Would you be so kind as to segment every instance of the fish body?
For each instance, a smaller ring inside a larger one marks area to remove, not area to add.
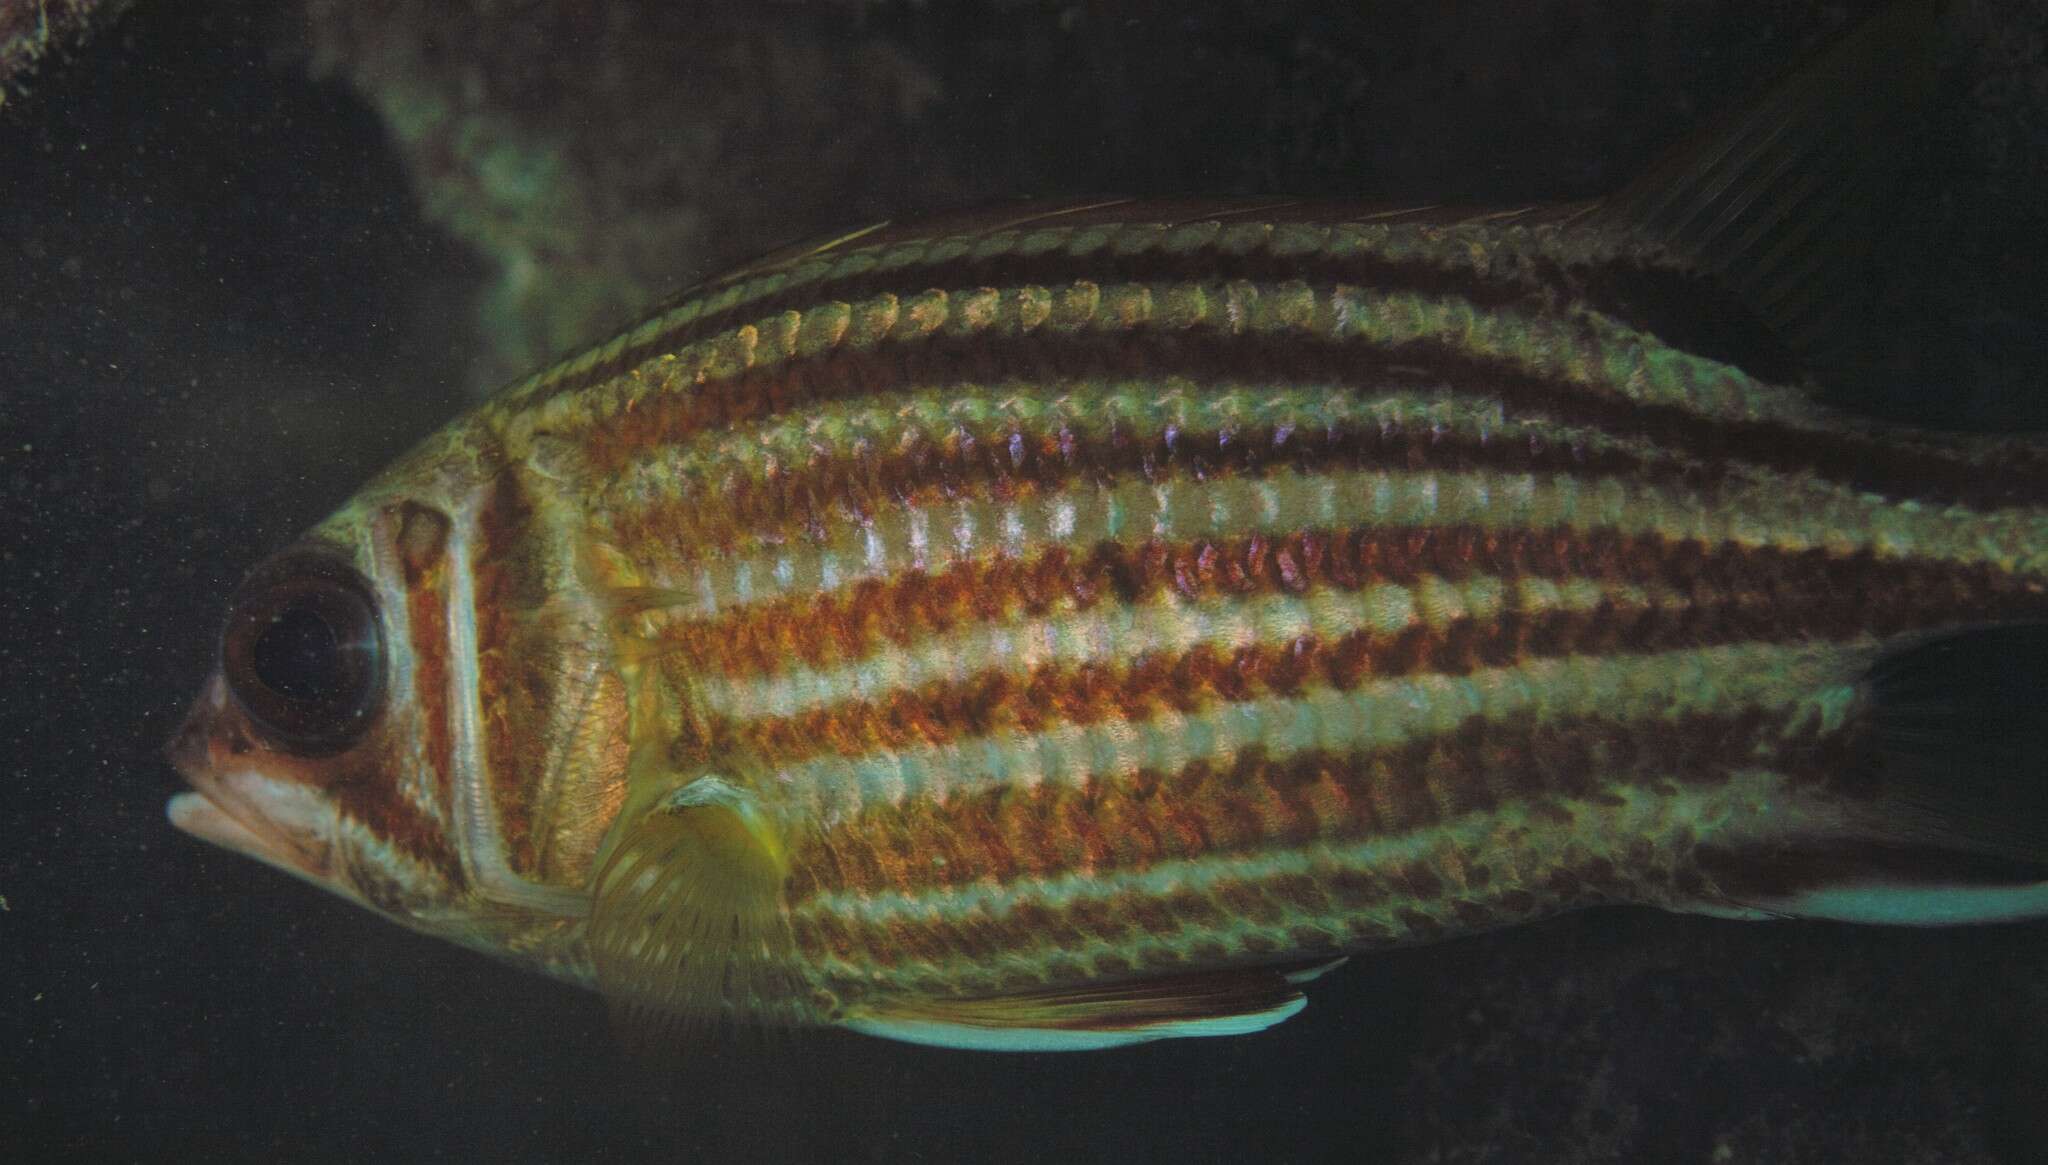
[[[1954,660],[1953,637],[2048,618],[2048,449],[2027,439],[1947,437],[1877,425],[1814,404],[1786,347],[1694,253],[1600,204],[1486,213],[1325,203],[1115,203],[1024,207],[865,233],[769,258],[673,302],[614,339],[513,386],[429,440],[243,585],[212,680],[172,751],[196,791],[173,801],[173,820],[415,926],[668,1015],[765,1017],[964,1047],[1073,1048],[1260,1028],[1300,1008],[1299,984],[1346,956],[1618,903],[1722,915],[1960,921],[2048,912],[2029,842],[1964,838],[1892,752],[1888,675]]]

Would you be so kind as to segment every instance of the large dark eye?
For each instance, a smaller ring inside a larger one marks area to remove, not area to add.
[[[335,752],[356,740],[379,713],[382,694],[382,656],[379,624],[370,587],[351,567],[322,553],[290,552],[259,567],[238,589],[221,643],[222,669],[232,694],[266,738],[303,753]]]

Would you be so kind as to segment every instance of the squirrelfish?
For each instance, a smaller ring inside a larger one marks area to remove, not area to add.
[[[2048,607],[2048,448],[2033,440],[1920,433],[1835,413],[1809,398],[1796,357],[1828,324],[1830,233],[1804,218],[1842,178],[1821,160],[1874,116],[1842,79],[1877,85],[1920,16],[1891,12],[1646,179],[1603,202],[1487,213],[1286,201],[1035,205],[860,233],[774,256],[687,294],[608,342],[520,382],[432,437],[240,586],[208,681],[171,754],[193,789],[170,802],[172,822],[420,930],[598,989],[643,1014],[827,1025],[960,1048],[1073,1049],[1263,1029],[1300,1009],[1303,983],[1352,955],[1613,903],[1719,915],[1942,923],[2048,914],[2038,723]]]

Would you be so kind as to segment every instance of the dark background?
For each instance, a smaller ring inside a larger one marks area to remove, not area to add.
[[[195,6],[146,0],[85,48],[44,69],[0,117],[0,1148],[18,1159],[855,1159],[2038,1161],[2048,1140],[2048,925],[1927,932],[1726,923],[1617,910],[1356,962],[1318,984],[1306,1014],[1263,1035],[1068,1057],[951,1054],[830,1033],[696,1049],[660,1067],[625,1059],[597,999],[432,942],[169,829],[161,808],[178,783],[155,751],[206,670],[221,603],[239,574],[522,358],[589,331],[653,279],[631,257],[657,252],[677,287],[788,239],[889,214],[1012,194],[1289,192],[1457,200],[1583,197],[1611,187],[1697,121],[1834,37],[1869,4],[1385,4],[1099,8],[1005,4],[716,9],[693,25],[561,29],[546,3],[467,3],[468,27],[434,26],[408,3]],[[1862,370],[1834,393],[1884,411],[1986,427],[2041,416],[2048,341],[2041,282],[2048,89],[2040,4],[1960,4],[1944,28],[1945,96],[1917,141],[1896,146],[1910,188]],[[705,119],[667,134],[694,144],[660,177],[621,195],[621,169],[662,132],[620,122],[646,71],[596,68],[623,39],[659,58],[658,33],[697,37],[659,89]],[[537,211],[478,142],[557,142],[560,170]]]

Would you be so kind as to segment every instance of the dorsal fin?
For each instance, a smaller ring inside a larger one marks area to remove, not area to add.
[[[1944,0],[1899,0],[1756,99],[1715,121],[1604,203],[1594,221],[1662,243],[1720,279],[1809,364],[1824,364],[1854,338],[1850,333],[1884,215],[1894,205],[1898,174],[1885,170],[1887,131],[1924,102],[1933,89],[1935,33]]]

